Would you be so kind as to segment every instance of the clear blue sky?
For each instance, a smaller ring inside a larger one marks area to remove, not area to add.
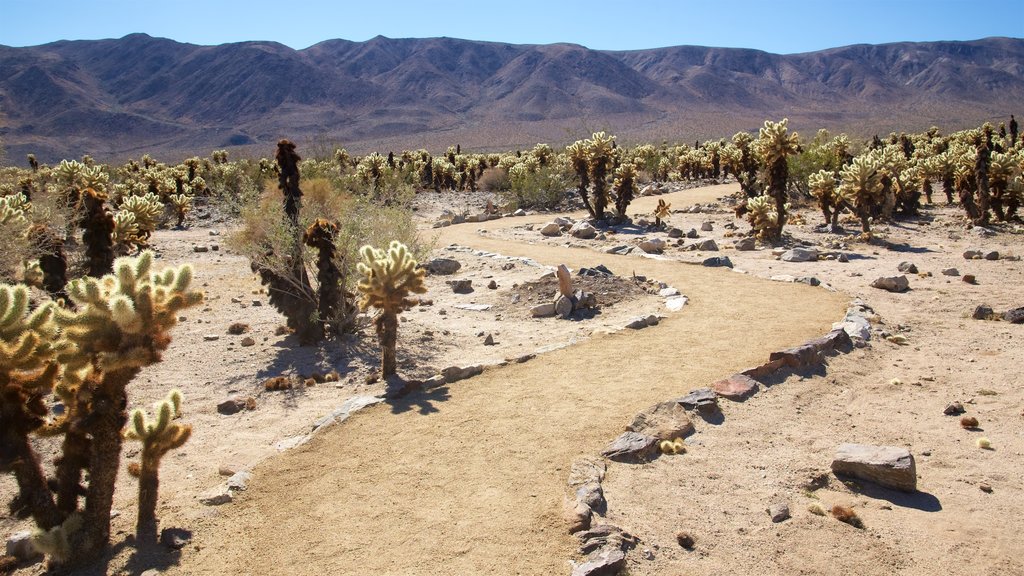
[[[1024,0],[641,0],[634,2],[627,0],[532,0],[416,1],[266,0],[0,0],[0,45],[29,46],[64,39],[118,38],[135,31],[195,44],[214,44],[250,40],[272,40],[300,49],[330,38],[363,41],[378,35],[396,38],[439,36],[526,44],[570,42],[596,49],[618,50],[687,45],[754,48],[776,53],[804,52],[859,43],[880,43],[901,41],[968,40],[991,36],[1024,37]],[[295,7],[287,16],[276,13],[283,5]]]

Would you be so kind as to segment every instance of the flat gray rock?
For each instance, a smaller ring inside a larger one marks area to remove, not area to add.
[[[644,434],[629,431],[622,434],[602,451],[602,455],[612,460],[628,462],[641,462],[651,459],[657,450],[658,439]]]
[[[456,273],[461,268],[461,264],[457,260],[449,258],[434,258],[426,264],[426,268],[430,274],[439,275],[448,275]]]
[[[572,576],[614,576],[618,574],[625,565],[625,554],[622,550],[614,549],[603,549],[587,557],[585,562],[576,566],[572,572]]]
[[[737,251],[754,251],[756,248],[756,240],[753,238],[743,238],[734,242],[734,246]]]
[[[797,247],[783,253],[780,258],[782,261],[789,262],[804,262],[817,261],[818,257],[818,253],[816,249],[810,248]]]
[[[850,476],[886,487],[908,492],[916,492],[916,464],[913,456],[906,448],[898,447],[855,444],[841,444],[830,467],[835,474]]]
[[[676,438],[682,438],[692,434],[695,430],[694,426],[684,408],[677,402],[669,402],[658,403],[638,414],[626,428],[627,431],[634,432],[662,440],[672,440]]]
[[[561,228],[557,223],[551,222],[546,224],[541,228],[540,233],[544,236],[552,237],[561,235]]]
[[[550,302],[538,305],[531,308],[531,315],[534,317],[549,317],[554,316],[556,312],[555,303],[553,302]]]
[[[884,277],[879,277],[871,283],[871,287],[882,289],[891,292],[906,292],[909,288],[909,281],[905,275],[898,275],[900,276]]]
[[[688,410],[713,411],[718,409],[717,394],[710,388],[702,388],[693,391],[675,401]]]
[[[714,257],[708,258],[702,261],[702,265],[706,267],[722,267],[733,268],[733,264],[730,259],[726,256],[718,256]]]

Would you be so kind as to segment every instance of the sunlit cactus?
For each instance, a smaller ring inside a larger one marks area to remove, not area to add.
[[[181,228],[188,213],[191,212],[193,204],[193,196],[186,194],[172,194],[168,196],[168,201],[174,212],[176,219],[176,226]]]
[[[109,540],[111,506],[123,439],[122,431],[127,420],[127,386],[142,368],[159,361],[170,340],[168,330],[176,324],[179,312],[202,301],[203,294],[191,289],[192,272],[189,266],[152,271],[153,253],[147,251],[135,258],[121,258],[114,262],[114,273],[100,278],[82,278],[68,283],[67,292],[77,309],[57,309],[55,320],[69,346],[57,352],[56,359],[64,369],[63,392],[70,402],[62,458],[57,467],[57,478],[62,490],[71,490],[71,499],[60,507],[67,513],[73,513],[78,507],[79,482],[84,470],[88,471],[89,483],[84,492],[86,504],[81,511],[83,523],[79,531],[68,535],[76,555],[83,558],[95,555]]]
[[[853,207],[862,224],[862,231],[866,234],[870,234],[870,224],[872,212],[883,200],[882,194],[883,190],[879,166],[873,154],[866,153],[854,158],[852,162],[841,170],[841,182],[838,188],[838,196],[845,202]]]
[[[787,158],[800,152],[799,135],[788,131],[788,118],[778,122],[766,121],[760,130],[758,138],[752,146],[759,158],[765,170],[766,192],[775,200],[776,223],[774,229],[767,231],[768,237],[778,239],[781,235],[786,219],[786,200],[788,177],[788,169]]]
[[[373,185],[376,190],[379,186],[387,168],[386,158],[375,151],[361,159],[356,168],[356,173],[365,184]]]
[[[191,426],[180,424],[174,421],[181,413],[182,393],[177,390],[172,390],[165,399],[155,404],[156,419],[150,419],[143,410],[137,409],[132,412],[125,435],[127,439],[138,440],[142,445],[139,467],[130,467],[130,471],[135,472],[139,482],[138,512],[136,528],[136,537],[140,542],[151,543],[156,541],[157,531],[156,507],[158,500],[160,461],[166,453],[183,445],[191,436]]]
[[[762,195],[754,198],[749,199],[746,203],[746,217],[757,237],[762,239],[772,237],[777,226],[778,213],[775,210],[773,199],[766,195]]]
[[[398,314],[417,304],[410,295],[427,292],[424,280],[425,270],[417,268],[417,263],[406,246],[394,240],[386,252],[369,246],[364,246],[360,252],[362,259],[357,268],[364,277],[356,285],[362,297],[359,303],[360,309],[364,311],[372,307],[377,309],[378,313],[374,320],[378,339],[382,349],[381,368],[383,378],[394,375],[397,369],[396,352],[398,321]]]
[[[593,202],[595,218],[603,219],[609,199],[607,191],[607,175],[615,166],[615,137],[602,132],[595,132],[590,140],[586,141],[587,153],[587,159],[590,175],[590,181],[593,187]]]
[[[810,194],[817,199],[827,224],[831,226],[832,230],[838,230],[838,217],[842,209],[842,201],[837,192],[837,184],[835,174],[830,170],[821,170],[810,175],[808,179],[808,183]]]
[[[145,245],[152,234],[158,227],[164,208],[158,197],[152,193],[140,196],[129,196],[124,199],[119,207],[119,212],[127,212],[134,215],[134,222],[137,229],[137,235],[140,245]]]
[[[619,217],[623,218],[627,217],[626,210],[638,192],[637,187],[637,170],[635,165],[631,163],[623,163],[614,171],[613,189],[615,193],[615,201],[616,211]]]

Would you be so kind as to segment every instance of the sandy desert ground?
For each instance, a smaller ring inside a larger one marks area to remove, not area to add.
[[[628,574],[925,574],[967,571],[991,574],[1024,574],[1017,547],[1024,524],[1024,499],[1019,479],[1024,458],[1021,325],[971,318],[976,305],[987,304],[998,312],[1022,306],[1024,229],[1018,224],[992,226],[990,236],[967,228],[959,207],[926,205],[920,217],[877,226],[875,241],[859,240],[852,222],[841,235],[816,229],[822,218],[812,207],[799,210],[805,223],[789,226],[788,247],[800,243],[846,258],[783,263],[769,246],[742,252],[731,247],[749,228],[719,199],[739,189],[733,183],[639,198],[629,212],[647,218],[658,198],[672,203],[671,227],[696,230],[700,238],[678,240],[635,228],[591,240],[543,236],[537,231],[557,214],[537,214],[434,229],[428,225],[444,205],[481,205],[483,198],[423,197],[423,236],[434,244],[433,256],[455,258],[463,265],[454,276],[430,276],[426,302],[405,314],[399,333],[400,372],[423,380],[450,366],[484,365],[482,375],[369,406],[309,437],[314,425],[335,410],[383,393],[384,383],[373,381],[378,349],[371,333],[309,348],[275,331],[282,323],[243,258],[226,248],[230,223],[197,222],[186,231],[161,231],[154,240],[165,263],[192,262],[207,303],[186,313],[164,362],[144,371],[131,395],[133,406],[147,406],[176,386],[185,392],[185,418],[196,431],[188,444],[165,459],[161,472],[160,526],[190,531],[185,548],[134,555],[126,542],[134,524],[135,483],[127,476],[118,485],[113,556],[94,573],[263,574],[568,574],[580,558],[562,515],[569,467],[579,457],[596,456],[639,411],[765,361],[770,353],[827,333],[854,299],[863,299],[877,313],[869,344],[829,358],[826,366],[768,380],[757,395],[741,403],[723,400],[721,421],[694,420],[698,431],[687,440],[687,453],[642,464],[609,463],[603,487],[609,505],[605,518],[640,540],[627,557]],[[907,447],[917,460],[918,493],[908,494],[840,480],[828,472],[835,448],[845,442]],[[530,317],[529,308],[554,290],[554,280],[541,278],[561,263],[575,270],[602,264],[617,278],[588,285],[599,295],[600,313],[572,320]],[[340,379],[278,392],[264,391],[263,380],[276,375],[309,376],[335,371]],[[807,511],[812,503],[852,505],[865,524],[862,530]],[[230,474],[251,471],[246,488],[218,507],[202,503]],[[898,275],[901,261],[915,264],[908,292],[892,293],[869,286],[876,277]],[[656,236],[669,244],[660,256],[606,252]],[[980,425],[968,431],[943,409],[958,400]],[[659,283],[675,288],[689,300],[680,311],[668,311]],[[220,415],[216,406],[233,395],[255,409]],[[638,331],[623,328],[632,319],[653,314],[663,317],[658,324]],[[793,518],[774,524],[765,509],[787,502]],[[455,295],[446,280],[471,278],[474,292]],[[727,255],[735,268],[704,268],[701,260]],[[967,250],[998,251],[1000,259],[964,259]],[[4,516],[0,531],[5,536],[28,527]],[[675,541],[678,531],[690,533],[696,544],[685,550]],[[719,250],[687,250],[687,246],[713,238]],[[0,497],[13,493],[13,480],[0,478]],[[38,563],[20,567],[15,574],[43,573]],[[244,334],[227,334],[236,321],[250,326]],[[977,448],[981,436],[991,439],[992,450]],[[789,280],[816,277],[819,287]]]

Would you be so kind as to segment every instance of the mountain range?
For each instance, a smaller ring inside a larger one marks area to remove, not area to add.
[[[121,39],[65,41],[30,47],[0,47],[0,137],[13,163],[31,152],[46,162],[89,154],[99,160],[118,160],[147,153],[168,160],[227,147],[233,153],[270,155],[278,138],[294,139],[303,155],[326,153],[341,145],[353,153],[422,148],[436,151],[457,143],[467,150],[508,150],[545,142],[560,146],[601,129],[615,133],[623,143],[702,140],[730,136],[741,129],[755,132],[764,119],[790,117],[790,127],[809,134],[822,127],[863,137],[895,130],[922,130],[936,124],[946,131],[1009,118],[1024,101],[1024,39],[990,38],[974,41],[858,45],[782,56],[755,50],[685,46],[629,51],[601,51],[570,44],[522,45],[443,38],[415,39],[328,40],[299,51],[271,41],[200,46],[134,33]]]

